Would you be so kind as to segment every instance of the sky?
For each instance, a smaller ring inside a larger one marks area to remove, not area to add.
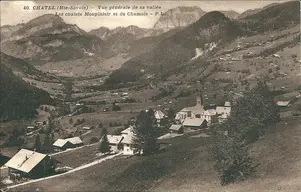
[[[55,7],[63,5],[68,6],[84,6],[88,8],[88,10],[69,11],[78,13],[90,12],[108,12],[120,14],[120,12],[154,12],[163,13],[169,9],[179,6],[197,6],[207,12],[215,10],[233,10],[239,13],[241,13],[249,9],[260,8],[272,3],[280,3],[288,0],[273,0],[257,1],[253,0],[245,1],[232,1],[228,0],[220,1],[203,1],[158,1],[133,1],[129,0],[125,1],[76,1],[63,1],[1,1],[1,26],[6,25],[15,25],[19,23],[25,23],[41,15],[48,13],[54,14],[57,12],[63,12],[64,15],[68,11],[54,10],[33,10],[34,6],[55,6]],[[66,23],[74,24],[87,31],[101,27],[115,28],[119,26],[125,26],[134,25],[145,28],[151,28],[155,24],[159,17],[160,16],[96,16],[98,17],[90,16],[64,16],[62,17]],[[105,10],[97,8],[100,6],[108,6],[106,7],[122,5],[121,6],[129,5],[130,9],[124,10]],[[138,6],[159,5],[161,8],[156,11],[137,9],[131,9],[134,5]],[[29,10],[25,8],[23,7],[28,5]]]

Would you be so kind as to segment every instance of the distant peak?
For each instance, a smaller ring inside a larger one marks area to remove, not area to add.
[[[55,21],[56,22],[64,22],[64,21],[60,16],[52,14],[44,14],[29,21],[29,24],[43,24],[51,21],[51,22]]]
[[[202,20],[208,22],[206,23],[217,22],[225,20],[229,20],[228,19],[222,12],[218,11],[212,11],[207,13],[199,20]]]

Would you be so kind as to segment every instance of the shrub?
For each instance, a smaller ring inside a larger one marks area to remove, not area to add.
[[[99,141],[97,137],[92,137],[90,140],[90,144],[97,143]]]

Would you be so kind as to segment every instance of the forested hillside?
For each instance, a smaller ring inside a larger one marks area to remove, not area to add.
[[[43,91],[32,86],[28,84],[14,75],[11,70],[1,63],[0,66],[0,121],[7,121],[15,119],[24,118],[28,118],[34,116],[36,113],[36,108],[41,104],[51,104],[53,101],[47,92]]]

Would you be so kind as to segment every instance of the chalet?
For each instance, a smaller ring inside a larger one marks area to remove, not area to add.
[[[217,114],[219,115],[226,114],[228,116],[230,116],[231,108],[232,107],[224,106],[217,106],[216,109]]]
[[[138,153],[141,151],[138,149],[138,145],[137,145],[134,140],[135,138],[135,133],[133,132],[133,128],[131,125],[130,127],[121,132],[122,136],[123,136],[123,140],[121,142],[123,146],[123,154],[126,155],[133,155]]]
[[[208,123],[208,125],[210,125],[218,122],[218,117],[217,113],[215,109],[209,109],[205,111],[201,114],[200,113],[200,118],[205,119]]]
[[[23,177],[35,178],[42,177],[54,171],[56,161],[52,158],[45,154],[39,153],[37,152],[24,149],[21,149],[18,153],[9,160],[5,165],[9,168],[9,172],[19,174]]]
[[[200,118],[186,118],[183,123],[184,128],[186,128],[199,129],[207,127],[207,120]]]
[[[122,150],[122,145],[121,141],[123,140],[123,136],[117,135],[107,135],[108,140],[111,150],[116,151]]]
[[[290,101],[277,101],[277,105],[280,107],[286,107],[290,106]]]
[[[27,131],[31,131],[36,129],[38,127],[34,126],[30,126],[32,125],[28,126],[27,127]]]
[[[273,57],[278,58],[280,58],[280,55],[278,54],[273,54]]]
[[[47,124],[47,121],[42,122],[44,121],[37,121],[36,124],[38,126],[44,126],[42,125]]]
[[[170,131],[174,133],[183,134],[184,132],[184,130],[183,125],[179,124],[175,124],[171,125],[171,127],[169,129]]]
[[[59,151],[65,150],[69,148],[74,148],[74,145],[70,142],[64,139],[58,139],[58,140],[54,142],[56,143],[53,143],[54,150]]]
[[[156,110],[154,114],[156,119],[159,124],[160,122],[160,121],[166,118],[167,118],[167,114],[166,116],[161,110]]]
[[[91,126],[84,126],[83,129],[86,130],[90,130],[94,128]]]
[[[224,113],[219,116],[218,117],[218,122],[221,123],[222,123],[227,120],[229,116],[226,114]]]
[[[83,145],[84,144],[82,140],[78,137],[71,137],[73,138],[68,138],[64,140],[71,142],[69,143],[73,144],[74,147],[78,147]]]

